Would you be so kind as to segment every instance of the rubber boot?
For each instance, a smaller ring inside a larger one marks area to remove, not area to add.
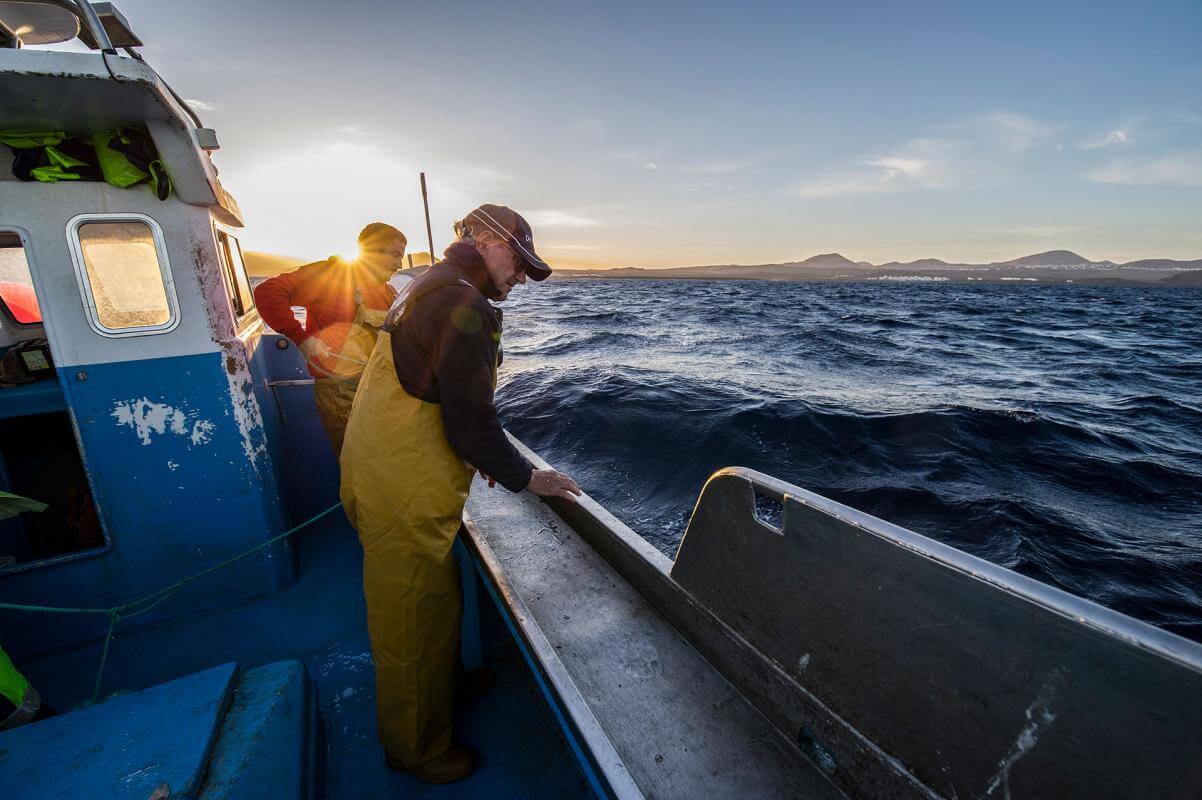
[[[434,784],[442,784],[454,782],[467,776],[474,770],[476,758],[474,754],[466,748],[453,744],[446,752],[411,769],[407,769],[390,755],[386,755],[387,766],[398,771],[408,771],[425,783]]]
[[[496,673],[488,667],[482,667],[467,671],[458,670],[456,674],[456,683],[455,687],[457,698],[462,699],[472,698],[484,693],[496,683]]]

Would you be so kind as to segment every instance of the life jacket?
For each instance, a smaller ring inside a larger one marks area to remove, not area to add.
[[[8,146],[13,153],[12,174],[21,181],[55,182],[69,180],[100,180],[100,170],[94,165],[95,155],[88,143],[80,139],[68,137],[63,131],[26,131],[22,132],[0,132],[0,143]]]
[[[143,128],[131,127],[112,131],[97,132],[91,137],[104,179],[112,185],[123,188],[148,180],[156,197],[163,201],[170,195],[171,183],[148,132]]]
[[[26,181],[55,182],[76,180],[105,181],[122,189],[148,180],[157,198],[165,201],[171,190],[170,180],[148,133],[144,128],[132,127],[111,131],[96,132],[87,138],[69,137],[62,131],[28,131],[0,132],[0,143],[9,147],[13,154],[12,174],[19,180]]]

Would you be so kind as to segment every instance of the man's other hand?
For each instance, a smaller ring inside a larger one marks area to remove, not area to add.
[[[487,474],[483,470],[479,470],[479,474],[481,478],[488,481],[489,488],[494,488],[496,485],[496,480]]]
[[[555,496],[559,497],[575,503],[575,495],[582,495],[581,491],[575,482],[567,476],[553,469],[534,469],[526,489],[535,494],[543,497]]]
[[[325,367],[322,363],[332,360],[334,354],[318,336],[310,336],[300,343],[299,348],[310,365],[317,371],[324,373],[327,377],[332,375]]]

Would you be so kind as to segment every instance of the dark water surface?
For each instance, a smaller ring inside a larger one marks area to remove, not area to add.
[[[520,287],[506,307],[505,353],[499,397],[507,427],[662,551],[673,555],[702,484],[715,468],[732,465],[751,467],[1196,640],[1202,633],[1202,290],[1076,287],[564,280]]]

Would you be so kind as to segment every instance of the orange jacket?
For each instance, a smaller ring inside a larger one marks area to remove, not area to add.
[[[292,272],[279,275],[263,282],[254,289],[255,302],[261,316],[269,326],[298,345],[311,336],[318,336],[328,348],[335,352],[340,351],[357,309],[357,296],[368,309],[387,310],[393,297],[390,287],[356,262],[348,262],[336,257],[305,265]],[[303,327],[292,310],[293,306],[306,308],[306,318]],[[316,377],[325,377],[311,367],[310,372]]]

